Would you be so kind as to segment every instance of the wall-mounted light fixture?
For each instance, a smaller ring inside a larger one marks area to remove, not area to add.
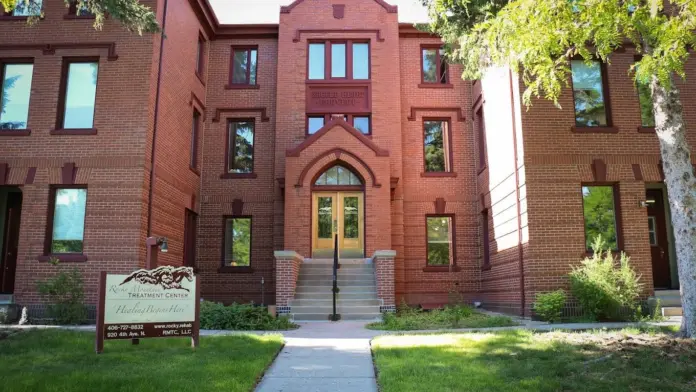
[[[167,237],[160,237],[156,239],[161,253],[167,253],[168,251],[168,241]]]
[[[647,208],[655,204],[656,201],[653,199],[649,199],[647,200],[643,200],[639,201],[639,207],[643,208]]]

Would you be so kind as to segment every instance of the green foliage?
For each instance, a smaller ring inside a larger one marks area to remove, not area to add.
[[[94,28],[98,30],[102,29],[104,21],[107,15],[111,18],[119,21],[128,31],[135,32],[141,35],[145,32],[151,33],[160,31],[160,27],[155,14],[150,7],[144,5],[138,0],[63,0],[67,9],[73,1],[76,1],[76,6],[80,14],[90,14],[95,15]],[[29,0],[0,0],[0,2],[7,13],[14,10],[18,5],[32,10],[31,14],[36,16],[29,17],[29,23],[32,24],[38,22],[43,14],[42,10],[33,8],[38,8],[37,4]]]
[[[583,202],[583,210],[585,226],[586,248],[591,249],[596,238],[601,237],[605,239],[608,249],[614,250],[618,249],[618,245],[616,233],[616,222],[614,204],[614,191],[612,186],[585,186],[582,188]]]
[[[638,82],[648,82],[655,78],[663,87],[670,88],[672,73],[684,77],[684,66],[689,56],[688,47],[696,44],[696,3],[692,0],[557,0],[422,0],[428,6],[432,22],[425,28],[442,36],[447,44],[447,50],[451,60],[463,64],[463,78],[478,79],[489,66],[509,66],[520,75],[527,87],[523,96],[525,103],[529,105],[532,97],[544,97],[557,102],[563,87],[568,85],[570,72],[569,59],[578,56],[588,61],[595,57],[607,62],[611,54],[628,41],[635,45],[642,58],[630,68]]]
[[[43,281],[37,282],[37,289],[40,294],[46,296],[48,301],[48,315],[55,323],[63,325],[72,325],[84,323],[86,318],[86,309],[84,303],[84,283],[82,275],[78,269],[74,268],[66,270],[62,270],[53,276]],[[52,260],[51,264],[56,267],[60,264],[56,260]]]
[[[580,303],[585,313],[598,321],[611,320],[622,320],[626,309],[636,309],[638,305],[637,301],[642,286],[639,282],[640,278],[629,264],[630,258],[622,252],[618,264],[611,251],[607,249],[606,243],[598,236],[593,245],[594,255],[583,260],[581,266],[574,266],[570,274],[571,292]]]
[[[441,309],[435,309],[427,311],[402,304],[398,308],[396,313],[383,313],[383,321],[367,325],[369,329],[398,331],[399,330],[416,330],[437,329],[460,328],[477,328],[507,326],[517,325],[508,317],[502,316],[488,316],[474,311],[471,307],[464,305],[451,305]]]
[[[535,302],[533,306],[535,312],[543,321],[556,322],[561,319],[562,311],[566,302],[566,294],[564,290],[560,289],[550,292],[537,294]]]
[[[266,307],[255,306],[252,304],[233,304],[229,306],[214,302],[202,301],[200,309],[200,325],[202,329],[229,330],[285,330],[298,328],[284,316],[276,318],[269,314]]]

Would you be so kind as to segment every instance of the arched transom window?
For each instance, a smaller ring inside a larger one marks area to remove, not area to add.
[[[346,185],[361,185],[363,184],[359,177],[349,169],[339,165],[335,165],[324,172],[316,181],[314,185],[323,186]]]

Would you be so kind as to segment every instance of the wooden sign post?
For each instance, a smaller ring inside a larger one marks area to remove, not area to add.
[[[119,340],[191,336],[192,347],[197,347],[199,343],[200,322],[199,318],[200,306],[200,284],[191,267],[162,266],[154,269],[142,269],[127,275],[114,275],[101,272],[99,284],[99,301],[97,309],[97,326],[95,348],[96,353],[103,353],[104,340],[121,339]]]

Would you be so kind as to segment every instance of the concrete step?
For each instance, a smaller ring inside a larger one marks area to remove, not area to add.
[[[333,303],[333,298],[324,298],[322,299],[295,299],[290,301],[290,304],[293,309],[296,307],[332,307]],[[337,299],[337,307],[342,308],[346,307],[365,306],[380,306],[382,302],[378,299],[372,298],[370,299]]]
[[[662,316],[666,317],[677,316],[682,316],[683,312],[682,307],[662,307]]]
[[[317,285],[319,284],[298,284],[296,288],[296,293],[327,293],[331,294],[332,290],[332,286],[329,284]],[[339,286],[340,294],[355,293],[376,293],[376,287],[375,283],[370,285],[349,285]]]
[[[341,320],[347,321],[351,320],[370,321],[377,321],[381,320],[381,313],[364,313],[362,314],[358,313],[342,314],[338,313],[341,315]],[[294,321],[328,321],[330,313],[293,313],[293,317]]]
[[[655,290],[655,297],[659,297],[668,296],[666,297],[675,296],[680,296],[680,290]]]
[[[371,264],[342,264],[338,269],[339,273],[345,272],[346,273],[355,271],[356,272],[374,272],[374,266]],[[300,270],[302,272],[313,272],[311,271],[320,272],[332,272],[333,268],[333,264],[308,264],[306,263],[301,265]]]
[[[14,296],[11,294],[0,294],[0,305],[14,304]]]
[[[345,265],[372,265],[372,260],[368,258],[366,260],[365,258],[351,259],[342,258],[338,260],[342,267]],[[333,265],[333,258],[319,258],[317,259],[304,259],[302,266],[308,265],[312,265],[325,264]]]
[[[348,277],[338,276],[337,282],[339,287],[347,286],[360,285],[375,285],[375,277]],[[332,285],[333,281],[332,278],[324,278],[300,277],[297,282],[298,285]]]
[[[328,292],[324,292],[296,293],[294,298],[297,300],[321,300],[332,299],[332,295],[330,289]],[[377,292],[351,293],[341,292],[338,296],[339,299],[344,300],[354,300],[377,299]]]
[[[357,313],[361,314],[372,313],[379,313],[379,305],[372,305],[368,306],[337,306],[338,313],[344,314],[353,314]],[[329,303],[327,306],[292,306],[291,311],[294,313],[308,313],[331,314],[333,309]]]
[[[659,300],[661,306],[666,307],[681,307],[681,297],[678,290],[669,290],[669,293],[665,293],[660,291],[656,291],[654,296],[648,299],[650,302]]]
[[[342,269],[338,271],[337,275],[339,278],[343,277],[358,278],[375,277],[374,271],[370,270],[346,269]],[[298,278],[326,278],[331,279],[333,276],[333,272],[330,270],[324,270],[311,269],[307,270],[301,270]]]

